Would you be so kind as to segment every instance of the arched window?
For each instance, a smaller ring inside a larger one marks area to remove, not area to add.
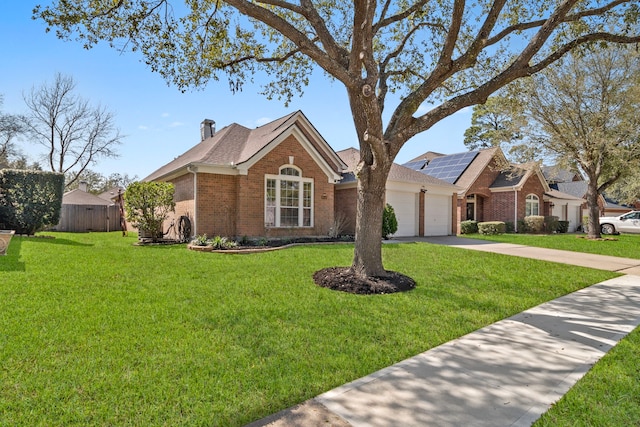
[[[533,215],[538,216],[539,214],[539,199],[537,195],[533,194],[530,194],[526,196],[525,212],[525,216],[531,216]]]
[[[313,227],[313,179],[303,177],[300,169],[292,165],[285,165],[280,168],[279,175],[265,175],[265,227]]]

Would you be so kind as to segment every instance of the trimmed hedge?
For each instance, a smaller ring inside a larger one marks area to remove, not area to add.
[[[499,221],[491,221],[487,222],[481,222],[477,224],[479,233],[485,235],[489,235],[504,234],[506,231],[506,223]]]
[[[20,170],[6,169],[0,171],[0,228],[15,230],[17,234],[33,234],[59,222],[64,186],[64,175],[60,173],[28,170]]]
[[[473,234],[478,233],[478,222],[474,220],[465,220],[467,221],[462,221],[460,224],[460,229],[461,234]]]
[[[525,231],[532,233],[540,233],[544,232],[545,228],[545,216],[537,216],[531,215],[533,216],[528,216],[524,218]]]

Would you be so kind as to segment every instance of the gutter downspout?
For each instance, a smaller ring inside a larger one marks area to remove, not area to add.
[[[514,189],[515,198],[514,215],[514,227],[516,234],[518,231],[517,211],[518,207],[518,190],[516,189]]]
[[[193,174],[193,183],[194,187],[193,190],[194,196],[193,201],[194,199],[193,214],[193,225],[192,230],[193,236],[198,236],[197,229],[197,169],[192,169],[191,164],[187,168],[188,172]]]

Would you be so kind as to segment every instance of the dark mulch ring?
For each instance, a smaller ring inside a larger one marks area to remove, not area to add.
[[[332,267],[317,271],[313,276],[315,283],[319,286],[339,291],[357,294],[387,294],[408,291],[414,289],[416,285],[415,281],[411,278],[402,274],[392,271],[387,271],[387,276],[366,278],[353,274],[349,267]]]

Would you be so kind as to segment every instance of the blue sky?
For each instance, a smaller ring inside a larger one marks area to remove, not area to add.
[[[95,105],[100,104],[115,114],[116,125],[125,137],[118,149],[120,158],[102,160],[90,168],[105,175],[113,173],[136,175],[141,179],[198,143],[200,123],[206,118],[214,120],[219,129],[234,122],[252,128],[300,109],[336,151],[350,147],[358,147],[346,93],[340,83],[330,81],[320,73],[312,79],[304,94],[286,107],[279,100],[269,101],[259,94],[259,85],[246,84],[241,93],[231,94],[225,81],[210,83],[204,90],[181,93],[177,88],[167,85],[160,75],[151,72],[138,55],[130,52],[121,53],[103,44],[86,51],[78,42],[58,40],[53,33],[45,33],[44,23],[31,20],[31,10],[37,3],[46,4],[44,0],[4,1],[0,15],[0,93],[5,97],[1,112],[15,114],[25,112],[23,93],[52,80],[57,72],[73,77],[77,85],[76,94],[88,100]],[[430,130],[410,140],[399,153],[396,162],[403,163],[426,151],[453,153],[466,151],[463,142],[463,133],[470,126],[471,110],[467,109],[441,122]],[[23,152],[37,160],[40,148],[22,141],[20,145]]]

